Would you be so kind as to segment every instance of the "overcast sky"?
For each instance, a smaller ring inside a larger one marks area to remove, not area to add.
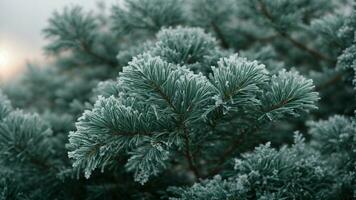
[[[47,21],[55,9],[56,10],[60,10],[64,7],[70,5],[80,5],[86,9],[86,10],[95,9],[98,0],[0,0],[0,63],[2,58],[6,64],[0,66],[0,79],[7,79],[11,76],[20,72],[17,70],[25,66],[26,61],[39,62],[44,59],[42,48],[47,42],[43,39],[42,29],[47,25]],[[105,5],[110,6],[120,1],[118,0],[105,0]]]

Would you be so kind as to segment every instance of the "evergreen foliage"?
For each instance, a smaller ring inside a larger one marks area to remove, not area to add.
[[[255,109],[255,116],[249,116],[251,121],[257,121],[258,113],[277,116],[281,117],[286,114],[294,114],[314,108],[313,104],[317,99],[317,94],[313,92],[311,82],[297,74],[283,71],[279,75],[279,81],[275,81],[276,75],[271,78],[275,85],[265,92],[262,87],[268,80],[267,72],[263,65],[240,58],[235,55],[219,60],[219,67],[214,69],[210,80],[200,74],[194,74],[186,68],[165,62],[159,58],[145,54],[133,59],[119,76],[117,86],[123,90],[119,95],[119,99],[112,96],[107,98],[99,97],[92,110],[86,111],[76,124],[77,130],[69,135],[70,149],[69,156],[75,159],[74,166],[84,166],[87,178],[96,167],[104,167],[108,161],[126,148],[131,156],[127,164],[129,171],[138,167],[135,171],[135,178],[144,183],[151,174],[157,174],[158,168],[164,168],[169,152],[164,147],[182,149],[189,161],[189,166],[196,176],[200,177],[190,154],[191,143],[197,144],[209,139],[209,135],[203,135],[211,123],[216,123],[217,117],[222,118],[231,111],[231,115],[235,112],[245,112],[249,109]],[[280,89],[291,90],[289,96],[281,95]],[[235,120],[244,120],[243,116],[231,117],[226,121]],[[258,99],[258,93],[266,93],[262,100]],[[220,133],[212,130],[211,135]],[[217,116],[219,112],[224,114]]]
[[[0,199],[170,199],[175,200],[182,199],[240,199],[244,200],[291,199],[350,200],[356,198],[356,149],[355,89],[356,49],[355,45],[356,7],[348,0],[220,0],[126,0],[108,10],[103,3],[98,5],[99,13],[86,11],[78,6],[67,7],[61,11],[55,11],[43,33],[49,42],[44,51],[56,60],[48,66],[29,66],[26,72],[16,80],[3,86],[0,95]]]
[[[324,163],[320,163],[320,159],[318,155],[311,151],[306,150],[304,146],[303,140],[300,135],[296,135],[297,141],[292,147],[283,147],[278,150],[271,148],[269,143],[257,147],[253,152],[242,155],[242,158],[235,160],[234,175],[225,180],[218,175],[212,179],[199,184],[194,184],[190,189],[174,188],[170,189],[179,197],[171,199],[324,199],[328,192],[326,188],[330,187],[332,177]]]
[[[124,6],[113,6],[113,19],[115,22],[113,25],[114,30],[120,33],[123,32],[128,32],[140,30],[141,31],[155,32],[159,31],[162,27],[166,27],[178,25],[184,22],[184,16],[181,14],[183,13],[181,5],[184,2],[180,0],[142,0],[126,0]]]

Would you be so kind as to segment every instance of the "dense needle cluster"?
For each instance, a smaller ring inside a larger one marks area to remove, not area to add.
[[[103,3],[98,4],[99,13],[85,11],[76,5],[54,13],[43,33],[49,42],[44,51],[56,59],[52,66],[39,67],[31,65],[20,79],[3,86],[0,96],[0,199],[113,199],[230,200],[234,199],[249,200],[350,200],[356,198],[356,145],[355,92],[356,48],[355,44],[356,8],[350,0],[220,0],[124,0],[123,4],[115,5],[109,11]]]

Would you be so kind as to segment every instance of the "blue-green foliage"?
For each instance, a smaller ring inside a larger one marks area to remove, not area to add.
[[[144,31],[154,32],[159,30],[163,27],[175,26],[181,24],[184,20],[184,15],[182,15],[182,6],[183,1],[179,0],[124,0],[124,6],[113,6],[113,18],[115,22],[113,26],[115,31],[122,32],[130,32],[139,30]]]
[[[335,115],[326,120],[322,120],[317,122],[309,122],[310,130],[309,132],[312,136],[312,146],[323,154],[334,168],[333,173],[337,174],[336,179],[335,193],[333,198],[341,198],[346,199],[355,198],[356,194],[356,176],[355,172],[356,168],[356,153],[355,149],[356,143],[356,123],[354,118],[344,117],[346,116]]]
[[[270,82],[270,89],[263,98],[263,101],[266,102],[267,106],[265,110],[265,115],[269,118],[280,118],[286,115],[298,115],[302,111],[318,108],[312,103],[318,100],[318,94],[315,92],[311,92],[314,88],[312,80],[307,80],[305,77],[301,76],[296,72],[287,72],[283,70],[276,75],[273,75]]]
[[[45,37],[52,40],[52,43],[46,46],[46,52],[53,54],[58,54],[66,50],[71,52],[75,56],[81,58],[77,65],[84,64],[106,64],[113,67],[117,65],[117,60],[113,58],[112,53],[116,53],[117,49],[113,43],[107,43],[107,42],[115,39],[105,33],[100,32],[101,27],[98,20],[90,13],[86,13],[79,7],[66,7],[62,13],[58,12],[54,13],[53,17],[49,19],[50,26],[44,30]],[[102,40],[108,40],[105,42]]]
[[[313,138],[313,146],[318,149],[324,154],[328,154],[329,155],[334,153],[342,155],[348,157],[345,159],[341,159],[340,162],[347,162],[342,164],[343,167],[348,162],[352,162],[355,158],[354,151],[356,143],[356,135],[355,131],[356,129],[356,125],[354,120],[343,116],[336,115],[331,117],[327,120],[323,120],[316,122],[310,122],[309,125],[311,127],[309,131]],[[349,166],[356,164],[354,163],[349,163]]]
[[[75,159],[74,167],[84,168],[87,178],[96,167],[104,168],[108,161],[127,152],[131,157],[128,161],[128,171],[135,171],[135,179],[144,184],[150,175],[156,175],[159,169],[165,167],[169,152],[166,148],[174,152],[188,151],[191,145],[190,140],[204,133],[198,127],[210,126],[206,123],[214,120],[214,113],[222,108],[224,115],[235,112],[247,112],[249,107],[257,113],[279,116],[280,119],[287,114],[295,115],[315,108],[314,104],[318,99],[317,93],[312,92],[313,88],[312,82],[302,77],[295,72],[287,72],[283,71],[278,74],[279,78],[275,76],[268,76],[268,72],[263,65],[241,58],[236,55],[221,59],[218,63],[218,67],[213,68],[211,77],[207,78],[200,73],[195,74],[184,66],[177,65],[174,63],[185,63],[186,56],[177,57],[180,61],[175,60],[168,62],[159,57],[144,54],[132,59],[128,66],[124,67],[117,80],[116,87],[122,88],[117,97],[100,97],[94,105],[94,109],[86,111],[76,124],[77,131],[70,133],[70,157]],[[166,30],[164,42],[170,44],[190,32],[198,31],[201,36],[205,34],[195,29],[186,32],[179,29]],[[197,173],[189,152],[187,156],[189,164],[193,171]],[[162,151],[158,149],[149,143],[158,143]],[[143,163],[133,165],[138,159]],[[108,83],[111,88],[116,88],[112,83]],[[282,90],[287,91],[286,95],[282,95]],[[115,93],[120,90],[109,89]],[[180,52],[191,47],[184,47]],[[255,120],[259,120],[260,116],[256,116]],[[140,148],[149,148],[144,151]],[[263,94],[269,95],[267,99]],[[268,86],[270,80],[272,85]],[[156,42],[160,45],[161,41]]]
[[[63,192],[67,190],[66,186],[61,185],[61,177],[59,172],[67,167],[61,157],[61,147],[56,146],[60,139],[54,136],[49,124],[44,121],[36,114],[29,114],[19,110],[13,110],[9,101],[6,96],[1,93],[0,107],[2,108],[1,113],[2,118],[0,122],[0,162],[2,179],[1,182],[1,198],[6,199],[46,199],[56,197],[58,192]],[[64,199],[67,194],[63,194]]]
[[[151,51],[153,55],[156,55],[169,62],[186,66],[201,71],[209,71],[209,67],[212,65],[215,65],[218,58],[224,54],[224,52],[218,48],[216,40],[210,34],[204,33],[203,29],[195,28],[185,28],[179,27],[175,29],[164,29],[157,33],[157,42]],[[172,38],[176,38],[173,41]]]
[[[278,150],[271,148],[269,143],[258,147],[252,152],[242,155],[242,158],[235,160],[234,175],[226,179],[217,176],[210,180],[202,181],[204,182],[195,184],[189,188],[170,188],[175,197],[170,199],[217,199],[297,199],[324,199],[328,194],[328,187],[331,187],[332,177],[329,170],[322,161],[320,163],[320,156],[314,152],[307,149],[300,135],[296,135],[296,143],[291,147],[283,147]]]
[[[43,33],[48,42],[44,52],[55,58],[51,66],[30,66],[20,78],[5,86],[0,98],[0,199],[232,199],[260,200],[275,199],[305,199],[348,200],[356,198],[355,110],[356,105],[352,71],[356,69],[355,29],[356,25],[355,8],[349,0],[124,0],[108,9],[103,2],[98,4],[99,11],[88,12],[78,6],[67,7],[60,11],[55,11]],[[293,144],[293,133],[296,129],[305,135],[297,134]]]

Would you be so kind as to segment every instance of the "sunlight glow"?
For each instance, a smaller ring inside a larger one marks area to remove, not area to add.
[[[9,55],[5,50],[1,50],[0,48],[0,66],[1,68],[6,67],[7,67],[7,66],[9,63],[10,62]]]

